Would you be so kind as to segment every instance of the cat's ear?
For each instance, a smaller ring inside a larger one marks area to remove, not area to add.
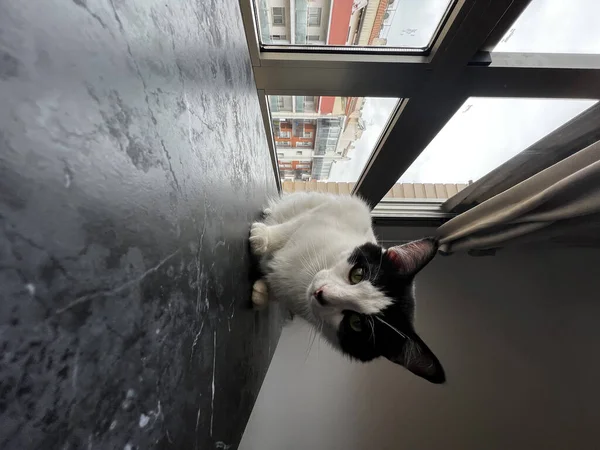
[[[418,272],[433,259],[438,249],[438,242],[434,237],[424,239],[393,247],[387,249],[386,256],[403,275],[414,275]]]
[[[396,351],[389,351],[384,356],[391,361],[404,367],[416,375],[425,379],[435,384],[440,384],[446,381],[444,369],[438,359],[424,342],[415,334],[403,340],[403,345],[396,347]]]

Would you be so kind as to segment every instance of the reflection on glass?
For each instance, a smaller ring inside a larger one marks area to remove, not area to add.
[[[596,0],[572,0],[568,1],[548,0],[533,0],[519,18],[510,28],[493,51],[510,52],[564,53],[587,53],[596,54],[600,53],[600,27],[597,22],[600,15],[600,2]]]
[[[309,96],[284,96],[276,95],[268,97],[271,112],[273,132],[281,177],[283,181],[293,180],[342,181],[352,182],[357,180],[364,166],[397,104],[398,99],[380,98]]]
[[[262,44],[279,45],[324,45],[347,46],[385,46],[418,49],[424,50],[428,48],[442,19],[453,0],[288,0],[255,0]]]
[[[596,101],[584,100],[475,98],[469,98],[409,168],[400,178],[398,182],[413,183],[466,183],[476,180],[494,169],[593,105]]]

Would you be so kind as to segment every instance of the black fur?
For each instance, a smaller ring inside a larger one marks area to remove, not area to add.
[[[417,334],[413,327],[415,303],[413,292],[414,275],[434,256],[438,246],[431,241],[431,254],[426,253],[422,255],[422,264],[412,273],[403,273],[383,251],[381,247],[371,243],[365,244],[355,249],[347,261],[352,265],[362,267],[365,273],[365,279],[361,282],[369,282],[393,300],[393,304],[377,315],[365,315],[346,310],[338,331],[338,337],[342,350],[350,356],[362,361],[368,361],[381,356],[404,366],[411,371],[433,383],[443,383],[445,379],[444,371],[439,361]],[[351,315],[358,315],[360,319],[360,331],[354,330],[350,325]],[[405,358],[405,348],[408,344],[412,350],[412,358]]]

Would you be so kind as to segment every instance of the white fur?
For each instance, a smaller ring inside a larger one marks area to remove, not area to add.
[[[335,337],[344,309],[369,314],[377,313],[390,304],[390,300],[367,280],[354,285],[349,282],[349,272],[352,266],[346,261],[355,248],[368,242],[376,243],[371,223],[370,211],[366,204],[356,197],[313,193],[296,193],[283,196],[271,202],[265,211],[267,215],[263,222],[252,224],[250,241],[253,252],[260,258],[262,268],[265,273],[270,295],[283,303],[293,312],[319,328],[332,344],[337,344]],[[318,303],[313,295],[318,289],[322,289],[328,304],[324,307]],[[263,304],[267,294],[258,297],[259,290],[254,286],[253,301],[257,295],[255,303]]]

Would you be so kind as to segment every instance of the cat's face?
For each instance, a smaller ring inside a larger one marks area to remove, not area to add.
[[[324,334],[345,353],[362,361],[368,361],[383,356],[433,383],[443,383],[445,379],[444,371],[439,361],[414,330],[413,323],[415,302],[413,277],[435,256],[437,245],[434,239],[425,239],[385,250],[374,244],[368,243],[356,248],[351,254],[344,255],[336,265],[315,275],[307,293],[312,312],[324,326]]]

